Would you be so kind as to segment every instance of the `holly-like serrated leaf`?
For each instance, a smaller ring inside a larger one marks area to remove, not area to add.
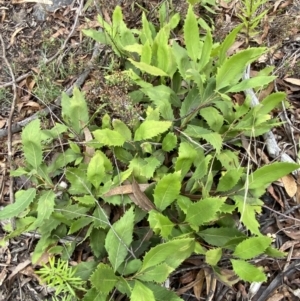
[[[147,19],[144,11],[143,10],[142,19],[142,30],[140,32],[140,37],[142,44],[149,42],[149,43],[151,46],[153,42],[151,28],[150,30],[150,25]]]
[[[260,236],[261,234],[259,230],[259,226],[260,226],[256,218],[257,213],[261,213],[261,207],[263,204],[263,202],[259,200],[256,202],[252,204],[247,203],[243,198],[244,197],[234,196],[233,198],[235,201],[238,207],[238,211],[241,215],[240,220],[247,228],[249,230],[254,234]]]
[[[142,267],[139,272],[142,272],[146,270],[151,267],[153,267],[164,262],[174,269],[185,259],[189,257],[192,252],[193,252],[195,243],[194,239],[188,238],[184,238],[182,239],[178,239],[166,242],[167,243],[160,244],[150,249],[151,250],[145,254]]]
[[[151,64],[152,54],[152,49],[150,45],[150,42],[147,40],[145,44],[143,45],[141,55],[141,62],[148,64]]]
[[[249,183],[248,188],[250,189],[254,189],[258,188],[265,187],[273,182],[297,169],[300,167],[298,164],[285,162],[276,162],[269,165],[266,165],[256,170],[256,171],[249,175]]]
[[[222,141],[223,143],[222,137],[220,134],[211,131],[202,127],[192,125],[188,125],[186,130],[183,132],[187,135],[193,138],[201,138],[205,140],[209,143],[215,148],[217,153],[219,153],[222,147]]]
[[[134,222],[134,215],[133,208],[130,208],[121,218],[121,219],[116,222],[112,225],[112,228],[108,231],[105,242],[105,247],[108,253],[109,260],[113,268],[115,272],[120,265],[125,259],[128,253],[128,249],[132,241],[133,230]]]
[[[168,133],[164,138],[162,142],[162,149],[167,152],[171,151],[172,150],[176,147],[177,143],[177,137],[176,135],[172,133]]]
[[[84,206],[88,206],[91,207],[96,204],[94,203],[96,202],[94,197],[90,195],[84,195],[86,196],[78,197],[73,197],[74,201],[75,200]]]
[[[66,174],[66,178],[67,178],[71,185],[71,186],[68,191],[69,193],[74,194],[86,194],[90,192],[91,185],[89,181],[87,181],[86,170],[87,169],[83,166],[79,166],[78,168],[74,168],[74,167],[67,168]]]
[[[87,179],[92,183],[95,188],[99,187],[100,183],[103,182],[105,175],[105,170],[104,161],[102,155],[98,152],[96,152],[90,161],[87,170]]]
[[[245,66],[246,66],[260,57],[266,50],[266,48],[258,47],[256,48],[248,48],[239,52],[228,58],[224,62],[218,69],[216,77],[216,90],[219,91],[226,87],[230,87],[238,83],[242,76],[245,70]]]
[[[130,130],[126,124],[120,120],[118,119],[114,119],[112,122],[113,128],[120,134],[124,137],[126,141],[131,141],[132,139],[132,135]]]
[[[112,268],[106,264],[100,263],[94,273],[91,275],[90,280],[93,286],[94,287],[100,292],[105,295],[109,295],[107,294],[113,289],[115,285],[118,280],[118,278],[115,274]]]
[[[115,130],[105,129],[97,130],[93,131],[94,137],[95,135],[96,140],[105,145],[110,146],[121,146],[125,143],[126,139],[124,136],[117,131]]]
[[[189,4],[187,15],[185,19],[184,28],[184,38],[186,46],[187,51],[191,59],[196,62],[198,58],[201,53],[200,50],[201,48],[199,36],[199,31],[197,19],[193,11],[193,7]]]
[[[233,255],[239,258],[244,259],[251,259],[259,255],[263,254],[265,250],[269,247],[273,240],[269,237],[263,236],[259,236],[261,237],[251,237],[238,244]]]
[[[153,210],[152,209],[149,213],[148,221],[149,221],[150,226],[156,234],[161,234],[161,236],[165,239],[167,239],[171,233],[175,225],[175,224],[171,222],[169,218],[158,212]]]
[[[213,45],[213,41],[212,37],[211,32],[210,30],[207,30],[206,36],[204,41],[198,66],[198,70],[199,72],[209,63],[211,55],[211,53]]]
[[[202,225],[208,222],[214,221],[216,217],[217,212],[218,212],[225,201],[227,197],[220,198],[216,198],[210,197],[212,198],[207,198],[194,203],[188,207],[186,217],[186,222],[187,222],[193,225],[198,226]]]
[[[231,93],[236,92],[244,91],[248,89],[252,89],[257,87],[261,87],[270,83],[271,82],[272,82],[278,77],[274,76],[260,76],[245,80],[244,80],[237,84],[232,86],[228,91],[227,89],[228,94],[230,91]]]
[[[81,217],[72,223],[68,233],[69,235],[74,233],[82,229],[88,225],[93,222],[91,218],[91,217],[87,216],[89,217],[83,216],[85,217]]]
[[[152,291],[148,288],[141,282],[137,280],[135,280],[134,286],[130,297],[130,301],[156,301],[154,295]]]
[[[174,41],[172,45],[172,50],[179,72],[184,79],[187,79],[187,75],[186,71],[190,69],[191,69],[192,66],[186,49],[180,46]]]
[[[146,120],[139,126],[135,133],[134,141],[139,141],[149,139],[154,137],[165,132],[166,131],[171,127],[172,123],[167,121]]]
[[[228,171],[221,177],[217,187],[217,190],[215,191],[219,191],[222,192],[231,190],[238,182],[242,176],[243,170],[244,169],[240,168],[235,170],[230,170]]]
[[[10,218],[15,217],[26,209],[31,203],[34,199],[36,195],[36,189],[34,188],[29,188],[31,189],[17,191],[15,195],[15,201],[13,204],[7,205],[4,209],[0,211],[0,219],[6,219]]]
[[[205,259],[206,263],[212,266],[216,266],[220,259],[221,259],[222,255],[222,249],[220,248],[214,248],[216,249],[211,249],[206,252],[205,255]]]
[[[244,237],[245,239],[245,235],[234,228],[224,227],[220,227],[222,228],[208,228],[199,232],[199,236],[201,237],[209,244],[220,247],[224,246],[227,242],[237,237]]]
[[[224,119],[223,117],[218,110],[213,107],[206,107],[202,109],[201,109],[199,113],[206,121],[210,128],[214,131],[218,132],[222,126],[224,121]]]
[[[277,249],[272,247],[269,247],[265,250],[265,254],[271,257],[280,258],[285,258],[287,255],[287,253],[280,251]]]
[[[153,281],[157,283],[161,283],[165,281],[167,281],[166,280],[170,274],[174,269],[166,264],[167,263],[163,263],[156,266],[151,269],[148,269],[145,273],[139,274],[135,277],[138,279],[144,281]]]
[[[32,121],[23,129],[22,134],[22,140],[24,155],[26,159],[26,160],[34,169],[38,169],[39,166],[42,162],[42,146],[41,141],[40,120],[36,119]]]
[[[181,179],[180,172],[176,172],[174,173],[165,175],[158,183],[155,188],[154,193],[154,202],[157,208],[162,211],[168,207],[179,195],[181,187]]]
[[[37,210],[38,214],[36,222],[36,226],[41,225],[46,219],[50,218],[50,217],[54,210],[55,202],[55,194],[52,190],[48,190],[42,192],[38,199],[38,203]]]
[[[240,260],[231,259],[230,261],[231,261],[234,271],[242,280],[252,282],[263,282],[267,280],[267,278],[265,274],[258,268],[254,266],[247,262]]]
[[[183,179],[185,175],[189,172],[192,164],[196,158],[197,156],[197,152],[194,145],[191,144],[187,142],[181,142],[179,148],[179,152],[178,157],[175,164],[175,171],[180,171],[181,173],[181,179]]]
[[[217,155],[217,159],[221,162],[222,166],[228,170],[232,170],[232,169],[236,170],[239,166],[239,161],[237,153],[233,152],[229,150],[225,149],[220,152],[221,153]]]

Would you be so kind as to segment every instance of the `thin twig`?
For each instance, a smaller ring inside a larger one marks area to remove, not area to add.
[[[2,36],[0,33],[0,38],[2,46],[2,55],[3,59],[9,70],[13,83],[12,87],[13,91],[13,100],[12,100],[10,112],[9,117],[7,123],[7,133],[8,137],[7,141],[8,149],[8,159],[10,171],[14,169],[13,163],[12,142],[12,122],[16,105],[17,97],[17,87],[15,81],[15,76],[11,66],[7,59],[6,55],[6,51],[4,41]],[[14,204],[14,183],[13,178],[14,177],[10,176],[10,182],[9,189],[10,197],[9,195],[10,204]],[[12,226],[13,230],[15,227],[14,223],[14,219],[11,219]]]

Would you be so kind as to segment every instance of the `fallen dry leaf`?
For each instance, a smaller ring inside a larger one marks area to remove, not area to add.
[[[103,196],[107,197],[117,195],[132,194],[133,192],[133,188],[131,184],[127,184],[129,185],[123,185],[116,187],[112,189]],[[149,184],[138,184],[140,190],[143,192],[151,185]]]
[[[197,274],[195,281],[195,285],[193,287],[194,294],[197,300],[200,300],[201,298],[201,294],[203,287],[205,277],[203,268]]]
[[[295,180],[293,176],[291,175],[287,175],[281,178],[281,182],[282,182],[286,191],[289,196],[290,197],[294,197],[297,191],[297,185]]]
[[[300,86],[300,79],[296,78],[284,78],[284,81],[288,83],[290,83],[297,86]]]

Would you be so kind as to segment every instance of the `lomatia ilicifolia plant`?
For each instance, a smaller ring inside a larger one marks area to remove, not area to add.
[[[50,129],[41,129],[40,120],[34,120],[23,129],[22,142],[26,165],[10,173],[15,177],[24,176],[31,180],[31,188],[18,191],[15,196],[15,203],[7,206],[0,213],[0,219],[15,218],[16,229],[7,228],[6,240],[26,231],[36,231],[41,235],[31,259],[35,264],[46,251],[52,258],[59,256],[59,262],[50,261],[50,268],[40,270],[41,279],[56,288],[58,294],[67,286],[70,294],[81,300],[112,300],[119,292],[132,301],[149,300],[182,300],[175,292],[162,285],[185,260],[194,255],[202,256],[204,262],[217,278],[232,286],[238,281],[261,282],[267,280],[262,268],[251,260],[262,255],[280,257],[286,255],[272,246],[272,239],[260,233],[257,215],[261,212],[263,203],[260,199],[269,184],[300,167],[291,163],[274,163],[258,168],[242,163],[239,150],[241,134],[250,138],[264,134],[278,124],[269,114],[286,96],[278,91],[266,97],[258,107],[251,108],[247,98],[242,106],[231,102],[230,93],[261,87],[271,82],[275,77],[262,75],[246,80],[241,79],[246,67],[267,51],[263,47],[245,49],[229,57],[226,54],[243,25],[230,32],[222,43],[214,43],[209,27],[203,26],[200,32],[206,31],[204,36],[198,34],[202,22],[195,14],[191,4],[183,22],[183,42],[173,39],[170,33],[178,27],[181,16],[174,14],[157,28],[142,14],[142,28],[130,30],[124,23],[120,7],[115,7],[111,26],[98,16],[99,23],[104,27],[103,33],[89,28],[83,33],[101,43],[108,43],[117,55],[126,59],[124,73],[135,88],[129,92],[132,105],[143,104],[144,111],[135,114],[129,127],[122,119],[111,119],[107,114],[103,115],[101,126],[91,122],[84,94],[75,87],[72,98],[62,94],[62,116],[64,124],[58,123]],[[79,263],[75,269],[65,266],[62,261],[67,262],[77,246],[87,241],[94,259]],[[49,152],[58,142],[64,141],[61,152],[51,160]],[[227,279],[223,274],[224,261],[236,276],[235,280]],[[76,239],[62,245],[58,241],[68,235],[75,235]]]

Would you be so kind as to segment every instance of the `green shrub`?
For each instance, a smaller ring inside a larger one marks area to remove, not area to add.
[[[56,124],[51,130],[41,130],[40,120],[33,121],[23,130],[22,141],[26,166],[11,172],[13,176],[25,176],[31,179],[32,188],[16,192],[16,202],[0,212],[0,219],[16,217],[16,229],[8,234],[6,239],[27,231],[36,231],[42,235],[31,258],[35,264],[46,251],[67,261],[76,247],[76,241],[60,246],[57,241],[67,235],[78,234],[84,242],[88,239],[95,261],[79,263],[75,275],[81,278],[88,290],[83,300],[107,300],[115,289],[134,301],[147,300],[183,300],[172,291],[168,290],[162,285],[183,262],[193,254],[200,254],[218,278],[231,285],[240,280],[255,282],[265,281],[266,277],[261,268],[252,264],[250,260],[263,254],[282,258],[284,254],[272,247],[272,239],[261,234],[256,216],[261,212],[263,202],[259,199],[269,184],[300,166],[290,163],[273,163],[253,170],[251,163],[243,164],[239,155],[240,134],[252,138],[267,132],[279,123],[268,114],[286,96],[282,93],[274,93],[266,97],[258,107],[251,108],[247,99],[242,106],[232,103],[230,93],[263,86],[275,79],[271,76],[260,76],[246,80],[241,80],[245,67],[266,52],[265,48],[248,48],[228,58],[225,54],[234,42],[241,26],[233,30],[221,44],[214,43],[209,28],[204,25],[205,35],[199,37],[199,27],[204,23],[196,17],[190,5],[183,27],[184,45],[170,38],[170,33],[179,25],[180,17],[176,13],[158,29],[142,15],[142,30],[129,30],[123,21],[121,9],[117,7],[113,13],[112,26],[99,17],[105,31],[84,30],[85,34],[102,43],[109,43],[117,55],[127,58],[125,73],[138,88],[129,93],[132,103],[143,103],[145,110],[138,113],[130,127],[121,120],[103,116],[101,128],[91,124],[84,95],[76,88],[71,98],[62,94],[62,116],[65,124]],[[69,142],[54,160],[44,160],[45,152],[59,140]],[[232,282],[222,277],[222,258],[230,263],[233,271],[238,277]],[[84,141],[90,130],[94,140]]]

